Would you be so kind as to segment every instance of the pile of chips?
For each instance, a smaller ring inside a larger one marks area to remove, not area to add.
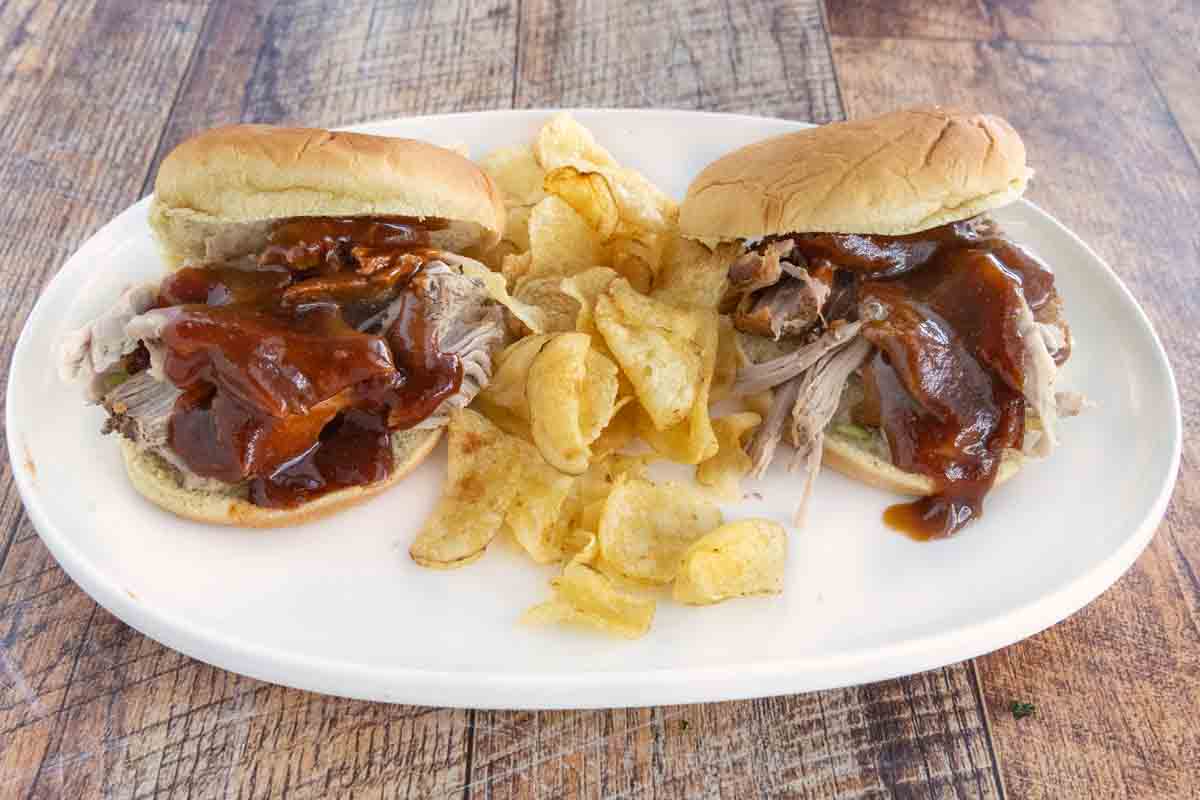
[[[470,407],[454,414],[449,425],[449,473],[441,500],[409,550],[416,563],[433,568],[456,568],[479,558],[496,536],[509,535],[535,562],[564,565],[552,584],[553,598],[525,612],[527,622],[576,622],[625,637],[642,636],[652,624],[657,594],[669,585],[677,602],[699,604],[781,591],[786,548],[785,529],[763,519],[725,523],[716,501],[740,499],[739,481],[751,468],[742,443],[762,418],[749,410],[712,419],[709,406],[728,394],[742,358],[732,325],[718,311],[735,245],[710,247],[678,236],[676,204],[636,171],[622,167],[574,118],[562,113],[544,125],[531,145],[493,151],[480,164],[505,194],[509,219],[503,242],[488,255],[488,267],[468,265],[510,312],[517,339],[501,354],[491,382]],[[695,466],[696,485],[649,480],[647,466],[658,459]]]

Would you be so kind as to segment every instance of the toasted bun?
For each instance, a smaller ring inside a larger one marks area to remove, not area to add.
[[[453,225],[435,234],[435,246],[456,252],[477,248],[485,250],[498,242],[506,224],[503,198],[494,183],[468,159],[450,150],[416,140],[323,130],[262,125],[237,125],[205,131],[177,146],[163,161],[158,171],[149,222],[158,236],[170,267],[207,258],[241,256],[238,250],[261,244],[266,234],[266,222],[284,217],[390,215],[446,219]]]
[[[679,216],[683,235],[708,240],[748,239],[777,234],[815,232],[905,235],[960,220],[1009,203],[1021,195],[1032,172],[1027,166],[1024,143],[1010,125],[1000,117],[929,105],[870,118],[826,125],[771,138],[736,150],[705,168],[689,188]]]
[[[440,429],[400,431],[392,434],[394,469],[387,479],[373,484],[334,491],[294,508],[281,509],[258,507],[232,491],[225,493],[187,489],[181,486],[174,469],[152,452],[138,448],[128,439],[121,437],[122,454],[128,476],[136,490],[151,502],[178,516],[206,523],[262,528],[287,526],[314,520],[341,509],[364,501],[396,484],[423,461],[434,448],[441,436]]]
[[[841,435],[832,429],[826,429],[822,456],[822,464],[863,483],[895,493],[918,496],[934,495],[936,488],[933,481],[928,476],[907,472],[884,460],[855,440]],[[1024,458],[1017,450],[1006,450],[995,480],[995,485],[1003,484],[1017,473],[1023,464]]]

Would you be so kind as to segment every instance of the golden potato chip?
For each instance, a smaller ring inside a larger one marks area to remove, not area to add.
[[[636,424],[640,408],[634,401],[632,396],[621,396],[619,389],[615,410],[611,419],[591,446],[594,459],[602,459],[625,448],[637,434]]]
[[[481,414],[507,434],[532,443],[532,434],[528,419],[519,416],[509,409],[496,405],[481,393],[472,402],[469,407],[473,410]]]
[[[657,299],[685,308],[699,308],[714,309],[718,307],[728,285],[727,275],[729,266],[740,252],[740,247],[730,244],[722,245],[713,250],[698,242],[675,235],[667,244],[662,266],[656,279],[653,296]]]
[[[590,459],[590,445],[612,416],[617,394],[616,366],[600,354],[590,354],[591,338],[582,332],[558,334],[544,346],[529,369],[527,395],[533,440],[548,462],[567,473],[580,474],[586,470]]]
[[[656,236],[617,236],[609,245],[609,258],[615,271],[628,280],[635,289],[642,293],[649,293],[655,281],[661,255]]]
[[[615,159],[604,148],[597,144],[591,132],[579,123],[568,112],[560,112],[541,128],[533,144],[533,151],[537,161],[543,169],[550,170],[578,161],[593,165],[616,165]]]
[[[554,337],[549,334],[542,334],[523,338],[506,347],[499,355],[492,379],[477,397],[477,401],[481,400],[490,405],[502,408],[523,420],[529,420],[529,408],[526,393],[530,368],[543,347]]]
[[[532,259],[532,265],[528,275],[532,277],[557,276],[569,276],[593,267],[601,262],[602,252],[599,236],[573,208],[560,198],[550,195],[534,207],[529,220],[530,251]]]
[[[507,435],[478,413],[465,409],[453,413],[449,423],[448,472],[445,486],[437,505],[410,547],[410,556],[419,565],[435,568],[456,568],[477,559],[502,527],[505,514],[521,483],[524,465],[538,465],[549,470],[533,445]]]
[[[696,340],[703,317],[651,299],[636,292],[625,279],[619,279],[612,282],[606,291],[598,297],[594,311],[596,325],[656,428],[663,431],[682,421],[691,409],[702,381],[703,348]]]
[[[719,318],[717,351],[710,397],[711,402],[718,402],[729,396],[736,381],[738,370],[747,362],[740,346],[740,341],[731,318],[723,315]]]
[[[581,172],[573,166],[563,166],[548,172],[544,179],[544,189],[549,193],[559,197],[569,204],[600,236],[603,241],[612,237],[617,228],[619,218],[617,205],[607,181],[599,174]]]
[[[504,307],[531,332],[540,333],[546,330],[547,325],[545,312],[537,307],[513,298],[508,292],[505,278],[502,274],[492,271],[482,263],[460,256],[446,256],[447,260],[452,260],[460,266],[464,274],[483,283],[489,296]]]
[[[605,563],[630,579],[665,585],[675,578],[683,554],[691,543],[721,524],[722,516],[718,507],[690,486],[671,482],[656,485],[643,479],[620,477],[608,496],[599,524],[598,537],[600,553]]]
[[[619,275],[609,267],[595,267],[561,280],[560,284],[562,291],[574,299],[580,305],[577,313],[575,330],[600,338],[594,323],[594,308],[597,299]]]
[[[761,423],[762,417],[755,412],[740,412],[713,420],[713,429],[719,444],[719,450],[715,455],[699,464],[696,469],[696,479],[698,483],[713,488],[718,496],[725,500],[734,501],[741,499],[740,480],[751,471],[752,461],[743,448],[743,437]]]
[[[513,247],[515,252],[524,252],[530,249],[529,220],[534,206],[514,206],[507,209],[506,224],[503,239]]]
[[[639,638],[649,631],[655,611],[655,600],[620,589],[606,576],[589,565],[572,561],[564,570],[561,576],[552,581],[555,598],[528,609],[520,618],[526,624],[564,623],[583,626],[630,639]]]
[[[766,389],[759,392],[748,395],[742,398],[744,404],[747,409],[756,413],[765,420],[768,415],[774,399],[774,392],[770,389]]]
[[[526,252],[512,255],[503,256],[500,272],[508,283],[518,287],[521,280],[532,272],[532,253]]]
[[[522,282],[514,293],[517,300],[536,307],[541,310],[546,332],[564,332],[575,331],[580,304],[576,298],[564,291],[561,284],[564,279],[553,277],[531,278]]]
[[[607,498],[603,498],[587,504],[583,507],[579,524],[582,529],[593,531],[598,531],[600,522],[605,508]]]
[[[691,313],[700,323],[691,343],[700,349],[701,357],[699,380],[692,405],[684,419],[666,429],[660,429],[648,415],[639,419],[644,420],[638,427],[639,434],[658,452],[667,458],[678,463],[697,464],[717,453],[718,443],[712,428],[708,407],[718,348],[718,316],[716,311],[698,309]]]
[[[565,543],[562,539],[564,531],[555,524],[565,507],[575,479],[543,464],[546,469],[531,469],[526,465],[517,466],[523,477],[505,515],[505,526],[520,546],[538,563],[552,563],[563,560]]]
[[[506,206],[532,206],[545,197],[543,183],[545,170],[539,165],[530,146],[517,146],[497,149],[479,161],[480,168],[494,181],[504,194]]]
[[[693,605],[709,604],[736,597],[778,593],[782,590],[787,549],[786,530],[772,521],[751,519],[734,522],[721,526],[692,544],[683,555],[673,591],[675,601]]]

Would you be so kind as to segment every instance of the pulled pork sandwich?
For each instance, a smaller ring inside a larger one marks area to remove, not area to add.
[[[270,527],[302,521],[373,495],[397,482],[431,451],[451,410],[467,405],[488,381],[506,330],[503,311],[473,274],[482,266],[462,254],[493,246],[504,227],[504,205],[494,184],[459,154],[422,142],[319,130],[243,125],[207,131],[180,145],[160,165],[149,219],[171,272],[160,281],[133,287],[95,321],[65,338],[60,355],[63,377],[82,383],[87,399],[108,411],[104,432],[119,433],[127,474],[139,493],[179,516],[216,523]]]
[[[774,389],[768,414],[749,445],[756,476],[764,472],[784,436],[796,447],[790,468],[802,470],[801,513],[821,461],[856,479],[920,499],[887,509],[885,521],[917,538],[946,537],[980,515],[986,492],[1015,474],[1025,456],[1047,456],[1057,444],[1057,417],[1080,410],[1082,397],[1054,391],[1056,370],[1070,355],[1071,339],[1050,267],[1006,235],[986,213],[1020,198],[1031,175],[1021,139],[1007,122],[994,116],[941,107],[924,107],[782,135],[742,148],[707,167],[691,185],[680,213],[683,234],[708,240],[744,240],[749,248],[730,266],[726,309],[755,352],[773,351],[740,371],[735,389],[744,395]]]

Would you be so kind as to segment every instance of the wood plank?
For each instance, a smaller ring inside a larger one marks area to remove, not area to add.
[[[1185,409],[1184,467],[1165,522],[1144,556],[1117,586],[1065,624],[978,661],[1007,788],[1017,797],[1195,797],[1200,734],[1193,721],[1200,712],[1200,575],[1200,415],[1200,348],[1194,333],[1200,290],[1186,264],[1196,263],[1198,249],[1192,232],[1200,228],[1200,170],[1132,47],[1089,47],[1005,44],[983,47],[962,43],[834,38],[834,53],[849,111],[859,116],[905,104],[935,100],[964,103],[1002,113],[1022,132],[1038,174],[1029,195],[1073,228],[1113,265],[1147,309],[1173,361]],[[1037,703],[1038,716],[1017,722],[1006,710],[1012,699]],[[967,85],[957,79],[965,74],[987,77]]]
[[[1125,2],[1124,9],[1125,24],[1141,58],[1150,70],[1156,88],[1161,94],[1188,142],[1194,157],[1200,162],[1200,62],[1200,5],[1194,0],[1153,0],[1153,2]]]
[[[1098,0],[1094,2],[1067,4],[1053,0],[951,0],[947,2],[930,3],[919,0],[866,0],[829,0],[826,4],[831,34],[841,36],[883,38],[950,39],[1097,42],[1127,41],[1118,0]]]
[[[166,3],[145,7],[131,1],[68,9],[61,4],[11,3],[0,8],[0,39],[15,43],[0,74],[0,127],[9,146],[0,153],[0,177],[24,202],[0,207],[0,230],[23,233],[0,235],[0,274],[18,276],[0,299],[6,325],[0,335],[6,364],[22,320],[45,281],[85,236],[151,187],[155,162],[188,133],[218,123],[245,120],[341,124],[372,117],[509,105],[512,97],[515,20],[506,3],[395,4],[378,2],[264,4],[242,0],[221,5]],[[468,712],[352,702],[271,686],[201,664],[141,636],[98,608],[59,569],[25,520],[5,456],[0,465],[0,529],[8,533],[0,562],[0,796],[159,797],[226,796],[321,798],[350,792],[393,797],[423,797],[455,791],[466,782]]]
[[[536,0],[521,3],[516,107],[564,106],[672,107],[761,114],[818,122],[836,119],[840,111],[818,2],[811,0],[786,5],[756,0],[601,4]]]
[[[5,46],[0,78],[0,180],[10,201],[0,205],[0,271],[5,280],[0,298],[0,399],[6,390],[8,365],[20,328],[42,286],[66,257],[89,233],[137,197],[155,148],[204,16],[205,4],[166,1],[140,12],[137,26],[128,24],[131,8],[108,3],[77,2],[73,7],[19,0],[0,7],[0,30]],[[34,787],[47,754],[62,738],[60,710],[95,604],[63,576],[31,530],[13,484],[5,439],[0,438],[0,675],[0,796],[24,796]]]

